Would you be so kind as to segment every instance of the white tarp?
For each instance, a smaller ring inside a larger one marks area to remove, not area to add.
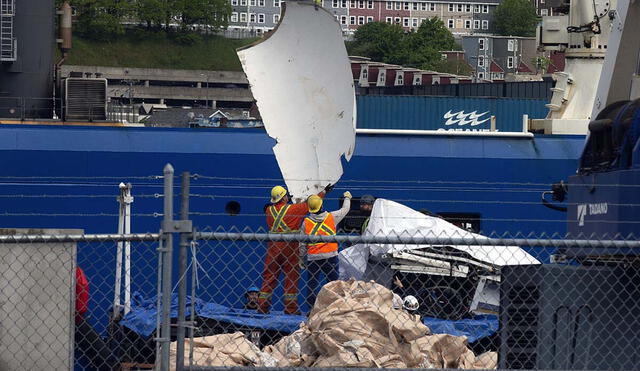
[[[271,34],[255,44],[238,50],[238,54],[263,120],[267,133],[278,142],[273,149],[287,187],[294,198],[300,199],[319,192],[329,183],[336,183],[342,175],[341,155],[349,160],[353,154],[355,143],[355,96],[352,74],[340,26],[332,14],[321,7],[315,9],[313,2],[283,2],[282,21]]]
[[[399,203],[384,199],[377,199],[374,205],[368,226],[363,235],[368,236],[387,236],[391,235],[408,236],[469,238],[478,240],[487,239],[487,237],[464,230],[440,218],[426,215]],[[479,246],[457,245],[451,247],[464,252],[481,261],[499,266],[510,265],[541,264],[539,261],[518,246]],[[370,254],[376,256],[390,252],[425,248],[427,245],[393,245],[389,244],[381,245],[370,244]]]
[[[423,214],[397,202],[384,199],[376,199],[368,225],[363,235],[369,236],[444,237],[475,238],[476,240],[487,239],[487,237],[469,232],[439,218]],[[366,279],[365,273],[369,256],[378,257],[391,252],[419,249],[437,245],[357,244],[342,251],[339,256],[340,268],[340,279],[347,279],[352,277],[356,279]],[[539,261],[518,246],[503,246],[447,245],[464,252],[478,260],[498,266],[511,265],[540,264]]]

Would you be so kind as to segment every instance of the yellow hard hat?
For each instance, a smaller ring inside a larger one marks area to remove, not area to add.
[[[322,198],[316,195],[312,195],[308,197],[307,201],[308,207],[310,212],[315,213],[319,211],[321,209],[323,202]]]
[[[280,186],[276,186],[272,188],[271,193],[271,203],[276,203],[280,201],[287,193],[287,191],[284,187]]]

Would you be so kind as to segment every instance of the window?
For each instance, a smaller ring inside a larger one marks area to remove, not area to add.
[[[448,28],[453,28],[455,27],[455,23],[454,19],[448,19]]]
[[[341,8],[347,8],[347,0],[341,0]]]
[[[374,9],[374,2],[372,0],[368,0],[367,3],[367,8],[370,9]]]
[[[258,6],[261,7],[265,7],[265,0],[258,0]]]
[[[540,15],[543,16],[548,16],[548,9],[541,9],[540,11]]]
[[[412,27],[413,27],[417,28],[419,25],[419,19],[417,18],[413,18],[412,21]]]
[[[354,0],[350,0],[349,5],[350,8],[356,8],[356,1]]]
[[[415,73],[413,79],[413,85],[421,85],[422,83],[421,76],[422,78],[421,74]]]
[[[482,20],[482,29],[484,30],[488,30],[489,26],[489,24],[488,20]]]
[[[406,16],[403,20],[403,26],[405,27],[409,27],[410,23],[410,18],[406,18]]]
[[[478,79],[483,80],[485,76],[484,72],[478,72]]]
[[[404,83],[403,75],[402,73],[398,73],[396,77],[396,84],[394,85],[403,85]]]
[[[481,6],[479,5],[474,5],[474,13],[480,13],[481,11]]]
[[[338,8],[339,6],[339,0],[332,0],[332,7],[334,8]]]
[[[400,25],[401,23],[401,18],[399,17],[395,17],[395,24]]]
[[[415,11],[419,10],[419,3],[415,2],[413,2],[412,5],[413,10]]]
[[[265,23],[265,14],[261,13],[259,13],[258,16],[258,23]]]
[[[386,17],[385,21],[387,22],[385,23],[392,24],[393,22],[393,18],[391,17]]]
[[[367,80],[368,78],[368,67],[363,67],[361,71],[361,77],[362,79]]]
[[[395,7],[394,5],[395,10],[401,10],[402,8],[402,3],[400,2],[395,2]]]
[[[245,13],[240,13],[240,17],[239,18],[240,22],[244,22],[243,23],[247,21],[247,14]]]
[[[231,5],[233,6],[237,6],[238,4],[238,0],[231,0]]]
[[[515,61],[515,57],[512,56],[508,56],[510,57],[507,57],[507,68],[511,69],[514,68]]]
[[[342,25],[346,25],[347,23],[347,16],[343,15],[342,14],[340,22]]]
[[[465,7],[465,12],[470,13],[472,12],[472,5],[470,4],[466,4]]]
[[[480,38],[479,40],[478,38],[478,49],[481,50],[485,50],[486,45],[485,44],[485,40],[484,38]]]
[[[509,41],[508,39],[507,46],[507,50],[512,52],[513,50],[514,52],[514,46],[515,40],[510,39]]]
[[[378,85],[384,85],[386,80],[386,71],[384,70],[380,70],[378,76]]]
[[[427,18],[421,18],[420,24],[424,23],[426,19]]]
[[[276,24],[280,21],[279,20],[280,15],[278,14],[274,14],[273,17],[273,23]]]
[[[240,0],[240,6],[247,6],[247,0]]]
[[[445,53],[441,54],[441,59],[443,60],[447,60],[448,58],[447,54],[443,54]]]
[[[365,5],[365,1],[363,0],[359,0],[358,3],[358,8],[363,9],[364,9]]]
[[[472,21],[468,19],[464,21],[464,25],[465,29],[470,29],[471,27],[471,23]]]
[[[478,67],[484,67],[485,65],[484,57],[480,56],[478,58]]]
[[[255,0],[250,0],[249,2],[250,6],[255,7],[257,5],[257,1]]]
[[[364,25],[365,23],[365,17],[363,16],[358,16],[358,25]]]
[[[373,22],[374,20],[373,16],[367,16],[366,22],[369,23]]]
[[[480,29],[480,20],[474,20],[473,23],[473,28],[477,30],[478,29]]]
[[[464,8],[463,4],[457,4],[457,11],[459,12],[463,12],[463,8]]]
[[[236,12],[232,12],[231,15],[231,22],[238,22],[238,13]]]
[[[449,12],[454,12],[455,10],[455,4],[449,4],[448,8]]]
[[[273,2],[273,6],[276,7],[280,7],[280,0],[274,0]]]
[[[410,3],[408,2],[404,2],[404,10],[410,10]]]
[[[351,25],[355,25],[356,23],[356,17],[354,16],[350,16],[350,23]]]
[[[489,13],[489,6],[487,5],[482,5],[482,12],[485,13]]]
[[[254,13],[250,13],[249,16],[249,22],[251,23],[255,23],[256,21],[256,14]]]
[[[388,1],[386,3],[386,10],[392,10],[393,8],[393,3]]]
[[[436,11],[436,4],[434,3],[429,3],[429,10],[432,11]]]

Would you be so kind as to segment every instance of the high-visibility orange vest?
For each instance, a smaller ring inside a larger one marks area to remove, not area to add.
[[[336,229],[334,219],[332,214],[328,213],[327,217],[321,222],[315,222],[307,216],[304,220],[305,233],[308,235],[328,235],[326,236],[336,235]],[[311,243],[307,245],[309,255],[336,252],[338,251],[338,244],[333,242],[329,243],[321,242],[319,243]]]
[[[284,218],[290,208],[290,204],[285,205],[279,210],[276,209],[275,205],[269,207],[268,209],[274,221],[272,226],[270,229],[270,233],[297,233],[300,231],[296,229],[292,229],[285,223]]]

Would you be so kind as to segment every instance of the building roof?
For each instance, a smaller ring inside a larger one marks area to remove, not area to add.
[[[517,68],[518,73],[534,73],[534,71],[525,63],[521,60],[518,66],[518,70]]]
[[[499,73],[499,72],[504,73],[504,69],[498,65],[495,61],[496,60],[492,60],[491,63],[490,68],[490,72],[494,72]]]
[[[223,110],[208,108],[193,108],[189,107],[185,108],[180,108],[172,107],[165,110],[154,110],[152,114],[145,120],[145,124],[152,126],[188,127],[192,123],[199,118],[209,118],[217,114],[231,120],[238,119],[246,119],[243,114],[249,110],[237,109],[221,109]]]

